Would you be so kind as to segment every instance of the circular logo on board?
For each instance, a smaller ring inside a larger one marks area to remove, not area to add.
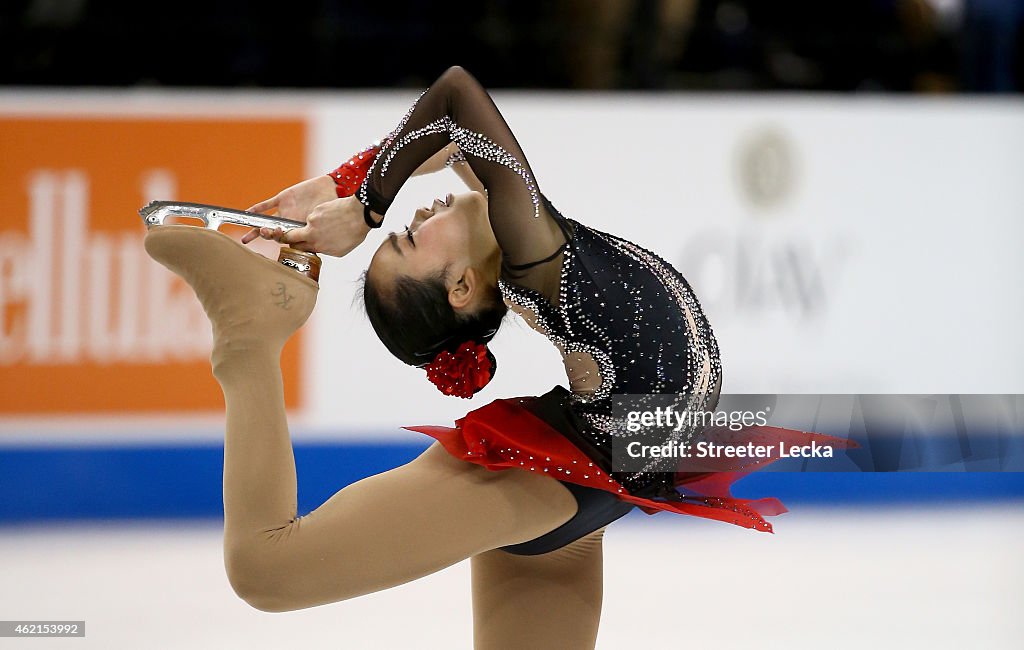
[[[749,203],[758,208],[772,208],[784,203],[793,192],[797,173],[794,149],[789,137],[781,129],[773,127],[760,127],[739,140],[736,168],[740,192]]]

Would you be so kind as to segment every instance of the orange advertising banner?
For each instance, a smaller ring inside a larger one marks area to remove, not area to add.
[[[302,179],[305,164],[305,123],[300,119],[132,119],[0,118],[0,415],[35,415],[85,413],[199,412],[223,409],[222,395],[210,371],[211,328],[196,298],[182,281],[147,256],[142,245],[145,229],[136,211],[151,199],[178,200],[244,208]],[[287,345],[282,360],[287,405],[299,403],[299,334]]]

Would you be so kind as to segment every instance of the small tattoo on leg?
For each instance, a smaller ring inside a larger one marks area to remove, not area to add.
[[[277,289],[271,292],[271,295],[280,299],[279,301],[275,302],[275,305],[285,310],[290,309],[290,303],[294,298],[294,296],[288,293],[284,282],[277,282]]]

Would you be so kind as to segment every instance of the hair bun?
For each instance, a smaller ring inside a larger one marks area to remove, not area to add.
[[[468,399],[490,382],[496,372],[496,360],[486,344],[470,340],[462,343],[453,351],[443,350],[437,354],[432,362],[425,366],[428,379],[444,394]]]

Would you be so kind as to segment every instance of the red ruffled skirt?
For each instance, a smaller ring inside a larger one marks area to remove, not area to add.
[[[644,498],[632,494],[556,429],[521,405],[517,399],[499,399],[469,413],[457,421],[454,428],[428,425],[403,427],[436,438],[453,457],[497,471],[512,469],[548,474],[560,480],[610,492],[622,500],[636,505],[648,515],[664,511],[713,519],[772,533],[772,526],[763,518],[787,512],[785,506],[777,498],[746,499],[734,497],[730,489],[734,482],[753,471],[777,460],[783,447],[818,445],[844,449],[857,447],[853,441],[827,435],[769,426],[751,426],[735,431],[724,428],[708,428],[700,439],[720,445],[744,445],[752,443],[774,451],[761,458],[719,458],[702,461],[701,471],[679,471],[673,476],[676,493],[654,498]]]

